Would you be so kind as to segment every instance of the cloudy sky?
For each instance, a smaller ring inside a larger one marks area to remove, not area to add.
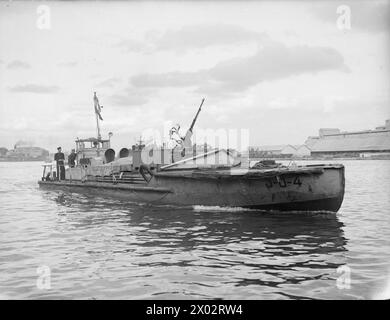
[[[113,147],[130,146],[141,133],[151,128],[163,131],[167,121],[188,127],[202,98],[207,98],[195,129],[249,129],[250,145],[300,144],[310,135],[316,135],[319,127],[338,127],[344,130],[370,129],[383,124],[386,118],[390,118],[390,45],[390,1],[335,1],[307,1],[248,1],[154,2],[150,1],[118,2],[0,2],[0,146],[11,148],[17,140],[27,140],[51,150],[60,144],[66,149],[72,148],[75,137],[95,136],[95,121],[93,107],[93,92],[97,91],[103,110],[102,135],[113,131]],[[351,13],[351,28],[339,28],[337,8],[341,5],[349,6]]]

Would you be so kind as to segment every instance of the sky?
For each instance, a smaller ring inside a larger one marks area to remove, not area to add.
[[[250,145],[302,144],[308,136],[317,135],[319,128],[339,128],[343,130],[374,129],[390,117],[390,35],[390,1],[315,1],[306,1],[134,1],[130,2],[98,1],[73,2],[7,1],[0,2],[0,145],[11,149],[16,141],[23,140],[52,151],[59,145],[68,150],[73,147],[75,138],[96,136],[93,96],[95,90],[103,108],[102,136],[113,131],[112,144],[114,148],[129,147],[147,131],[167,136],[170,125],[180,123],[183,135],[190,124],[203,97],[205,101],[194,130],[248,130]],[[345,17],[346,12],[342,5],[348,6],[350,20]]]

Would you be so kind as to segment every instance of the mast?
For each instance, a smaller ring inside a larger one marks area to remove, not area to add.
[[[100,140],[101,140],[100,125],[100,120],[103,120],[100,113],[101,111],[102,106],[100,106],[96,93],[95,91],[94,93],[94,106],[96,119],[97,135],[97,139]]]
[[[97,133],[97,139],[100,140],[101,140],[100,126],[99,119],[98,115],[96,113],[96,117]]]

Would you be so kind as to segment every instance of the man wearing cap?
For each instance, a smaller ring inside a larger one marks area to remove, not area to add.
[[[76,156],[75,149],[72,149],[71,152],[71,154],[69,154],[68,159],[68,163],[69,167],[73,168],[74,166],[75,168],[75,164]]]
[[[62,154],[62,149],[63,148],[59,147],[57,148],[58,152],[55,154],[54,159],[56,161],[57,169],[57,179],[60,180],[64,180],[65,178],[65,170],[64,163],[65,157],[63,152]]]

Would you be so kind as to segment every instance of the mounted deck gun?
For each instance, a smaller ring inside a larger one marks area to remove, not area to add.
[[[192,147],[192,143],[191,139],[193,134],[193,129],[199,115],[203,104],[205,100],[205,98],[203,98],[201,102],[200,106],[192,122],[190,127],[187,131],[183,141],[183,147],[186,148],[190,148]]]
[[[180,125],[178,124],[170,129],[169,136],[170,134],[170,139],[175,141],[177,144],[177,146],[180,146],[185,149],[187,148],[191,148],[192,147],[192,143],[191,139],[193,134],[193,129],[194,127],[201,110],[203,104],[205,99],[203,98],[196,114],[191,124],[184,137],[180,135],[179,131],[180,129]],[[176,135],[176,138],[173,136]]]
[[[170,137],[170,139],[175,141],[176,142],[176,146],[172,149],[172,162],[173,162],[177,161],[186,156],[186,152],[187,154],[189,153],[185,151],[190,149],[192,153],[192,143],[191,139],[193,134],[193,129],[199,115],[205,99],[203,98],[196,114],[191,124],[184,137],[180,135],[179,130],[180,130],[180,126],[179,124],[171,128],[169,133]],[[180,151],[181,150],[178,157],[174,156],[175,152],[175,148],[177,151],[177,147]]]

